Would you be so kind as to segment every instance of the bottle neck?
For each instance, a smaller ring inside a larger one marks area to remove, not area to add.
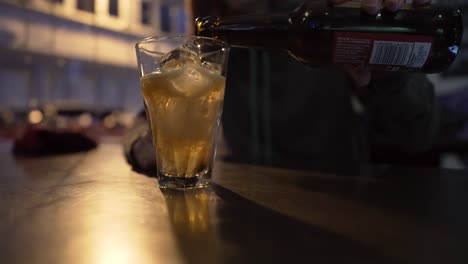
[[[277,50],[287,50],[288,46],[288,15],[257,15],[249,16],[240,16],[217,18],[219,17],[209,17],[197,18],[195,31],[197,35],[222,39],[230,45],[234,47],[247,47],[268,49]]]

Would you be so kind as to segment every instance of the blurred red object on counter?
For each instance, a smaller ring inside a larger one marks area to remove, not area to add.
[[[97,147],[97,142],[93,139],[86,135],[82,131],[72,130],[51,130],[43,127],[35,126],[28,126],[25,130],[23,134],[14,141],[13,153],[17,155],[23,155],[34,156],[49,155],[70,153],[86,151],[93,149]]]

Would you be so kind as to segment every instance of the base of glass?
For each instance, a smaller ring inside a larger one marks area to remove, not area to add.
[[[158,177],[159,187],[163,189],[173,189],[182,190],[202,188],[209,186],[211,172],[208,172],[201,175],[189,177],[173,176],[169,176],[165,175],[158,171],[157,179]]]

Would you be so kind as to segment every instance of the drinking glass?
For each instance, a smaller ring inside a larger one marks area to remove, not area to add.
[[[229,48],[227,44],[216,39],[192,36],[167,36],[163,37],[152,37],[144,39],[136,44],[136,51],[140,78],[141,90],[145,105],[145,109],[152,133],[154,146],[156,151],[157,177],[161,188],[183,189],[204,187],[209,184],[215,152],[224,96],[226,70]]]

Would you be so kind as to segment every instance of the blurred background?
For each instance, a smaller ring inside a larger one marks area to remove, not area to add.
[[[191,33],[193,27],[192,0],[0,0],[0,142],[10,141],[23,133],[25,127],[37,124],[53,128],[91,130],[93,134],[120,137],[132,123],[134,118],[143,107],[140,91],[134,48],[136,42],[146,36]],[[444,131],[454,137],[468,141],[468,127],[465,121],[468,114],[468,71],[467,36],[466,31],[461,52],[454,65],[446,72],[428,77],[434,82],[438,98],[451,117],[444,124]],[[243,1],[231,0],[195,0],[196,8],[205,7],[209,11],[220,5],[235,7],[251,2],[251,10],[268,10],[268,6],[274,5],[279,0]],[[453,153],[448,149],[442,159],[443,167],[466,167],[463,155]],[[468,0],[440,0],[458,5],[465,14],[468,10]],[[289,6],[294,6],[302,1],[292,0]],[[468,19],[465,17],[465,28],[468,28]]]
[[[103,127],[100,132],[113,132],[119,134],[123,128],[130,125],[133,117],[143,106],[139,90],[139,83],[134,48],[136,42],[147,36],[170,34],[183,34],[186,30],[188,21],[183,0],[0,0],[0,128],[2,137],[14,137],[20,125],[43,123],[56,127],[79,126],[86,128],[98,125]]]

